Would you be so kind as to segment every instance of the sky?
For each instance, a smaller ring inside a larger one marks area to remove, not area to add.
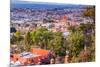
[[[95,0],[11,0],[12,3],[19,3],[25,1],[30,2],[28,3],[39,2],[45,2],[54,3],[58,3],[71,4],[78,4],[91,5],[95,5]]]

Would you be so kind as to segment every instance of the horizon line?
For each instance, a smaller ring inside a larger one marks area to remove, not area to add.
[[[66,0],[68,1],[62,0],[63,1],[57,0],[59,1],[53,0],[54,1],[50,0],[51,1],[43,0],[11,0],[11,4],[17,4],[17,3],[21,4],[24,3],[22,4],[28,3],[32,4],[33,3],[43,4],[47,3],[48,4],[59,4],[57,5],[62,4],[66,4],[64,5],[69,4],[74,4],[79,5],[77,4],[83,5],[95,5],[95,3],[93,2],[87,2],[83,1],[82,3],[82,0],[79,1],[81,2],[76,2],[79,0],[77,0],[74,2],[75,1],[71,2],[73,0]],[[88,4],[86,4],[86,3],[87,3]]]

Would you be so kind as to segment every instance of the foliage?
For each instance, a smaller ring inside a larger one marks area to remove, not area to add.
[[[26,50],[30,50],[31,49],[30,45],[31,47],[32,41],[30,32],[27,32],[24,38],[24,45],[25,43]]]
[[[23,36],[20,35],[20,32],[17,32],[13,34],[10,40],[11,44],[20,44],[20,42],[24,39]]]
[[[93,19],[95,23],[95,6],[88,6],[90,7],[86,7],[86,9],[83,13],[83,17],[89,17]]]
[[[75,31],[77,32],[70,32],[70,36],[69,34],[67,41],[70,43],[66,46],[68,46],[68,51],[69,49],[70,55],[73,57],[71,58],[76,57],[77,58],[80,52],[83,48],[83,37],[84,37],[82,32]]]
[[[92,24],[88,23],[86,24],[80,24],[79,26],[75,27],[71,26],[73,27],[69,27],[70,34],[69,34],[68,38],[66,38],[68,43],[67,48],[70,52],[70,56],[72,57],[71,61],[74,62],[79,62],[80,58],[80,55],[82,59],[82,57],[84,58],[84,52],[87,52],[88,54],[88,56],[85,56],[85,58],[88,58],[85,60],[83,59],[84,60],[81,59],[81,61],[94,61],[95,57],[95,24]]]

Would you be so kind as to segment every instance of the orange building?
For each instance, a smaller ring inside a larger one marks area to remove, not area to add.
[[[63,15],[65,16],[61,16],[60,19],[60,23],[62,24],[66,24],[67,22],[67,16]]]
[[[39,62],[40,62],[41,59],[46,58],[47,58],[50,52],[47,50],[36,48],[32,48],[31,52],[24,52],[20,54],[11,54],[14,56],[10,58],[10,60],[16,62],[17,60],[17,59],[23,64],[28,64],[32,61],[30,60],[34,60],[35,65],[36,64]]]

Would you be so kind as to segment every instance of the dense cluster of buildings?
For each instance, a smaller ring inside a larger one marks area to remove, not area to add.
[[[25,31],[31,30],[36,27],[40,26],[44,26],[44,27],[48,28],[48,30],[55,32],[57,31],[62,32],[68,31],[65,29],[68,25],[79,25],[81,23],[93,22],[94,21],[90,18],[84,18],[83,19],[82,14],[85,9],[65,9],[67,8],[63,9],[34,9],[22,8],[24,9],[20,8],[19,9],[15,9],[11,10],[11,28],[12,26],[16,28],[16,30],[20,30]]]

